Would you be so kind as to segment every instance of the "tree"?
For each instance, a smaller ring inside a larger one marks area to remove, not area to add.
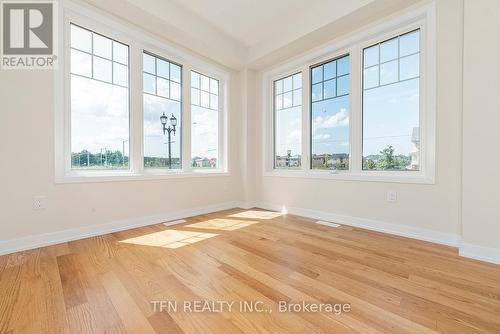
[[[396,165],[394,154],[394,149],[391,145],[387,145],[381,152],[380,150],[380,156],[378,160],[377,161],[377,168],[381,170],[390,170],[395,169]]]

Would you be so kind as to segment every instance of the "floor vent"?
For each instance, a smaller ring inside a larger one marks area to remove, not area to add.
[[[331,227],[339,227],[342,225],[331,222],[319,220],[315,222],[318,224],[323,225]]]
[[[183,219],[178,219],[180,220],[176,220],[163,223],[163,224],[167,226],[179,224],[184,223],[187,221]]]

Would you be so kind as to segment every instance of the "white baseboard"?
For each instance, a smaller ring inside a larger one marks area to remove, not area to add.
[[[140,217],[108,223],[95,225],[85,226],[59,231],[30,236],[4,241],[0,241],[0,255],[47,246],[60,243],[101,235],[125,230],[150,225],[173,221],[185,218],[239,207],[239,202],[227,202],[218,204],[188,209],[178,210],[163,214]]]
[[[466,243],[461,243],[459,249],[459,255],[465,257],[497,264],[500,264],[500,249],[487,247]]]
[[[285,211],[288,213],[309,218],[337,223],[366,229],[405,237],[437,243],[451,246],[458,247],[461,239],[460,235],[435,231],[411,226],[390,223],[369,219],[345,215],[341,215],[320,211],[301,208],[285,207],[269,203],[265,203],[259,202],[256,207],[276,211]]]

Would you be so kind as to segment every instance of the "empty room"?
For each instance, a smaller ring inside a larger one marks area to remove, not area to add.
[[[4,0],[0,0],[0,334],[77,333],[228,333],[383,333],[500,333],[500,155],[494,147],[500,143],[500,0]]]

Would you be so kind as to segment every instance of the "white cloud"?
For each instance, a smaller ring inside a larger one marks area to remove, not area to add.
[[[324,128],[324,129],[337,127],[341,126],[345,126],[349,125],[349,115],[346,109],[342,108],[339,112],[333,115],[325,117],[319,116],[317,116],[314,120],[314,127],[319,129]]]

